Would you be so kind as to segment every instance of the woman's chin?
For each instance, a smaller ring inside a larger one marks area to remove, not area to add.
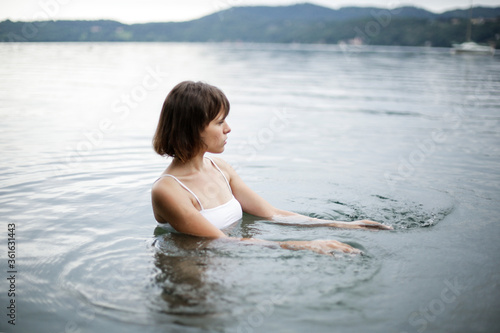
[[[212,150],[208,150],[207,152],[213,154],[220,154],[224,152],[225,148],[223,146],[221,149],[215,150],[216,149]]]

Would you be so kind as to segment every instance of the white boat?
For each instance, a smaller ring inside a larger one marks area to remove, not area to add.
[[[456,54],[463,53],[475,54],[494,55],[495,51],[495,48],[491,47],[492,46],[480,45],[471,41],[470,41],[459,44],[453,44],[452,51],[452,53]]]
[[[482,45],[476,43],[471,40],[471,35],[472,23],[471,25],[472,17],[473,1],[471,0],[469,10],[466,39],[466,42],[459,44],[452,44],[451,52],[454,54],[475,54],[490,55],[494,55],[496,49],[492,46]]]

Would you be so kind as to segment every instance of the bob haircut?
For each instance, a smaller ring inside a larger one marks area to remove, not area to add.
[[[215,119],[222,110],[226,118],[230,108],[230,104],[227,98],[221,90],[214,86],[201,82],[185,81],[176,85],[167,96],[165,100],[162,108],[158,125],[153,138],[153,148],[159,155],[175,157],[184,163],[188,161],[201,150],[206,147],[201,137],[201,133],[211,121]]]

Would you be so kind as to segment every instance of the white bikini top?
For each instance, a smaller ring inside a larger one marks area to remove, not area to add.
[[[200,213],[211,223],[215,226],[220,229],[227,227],[242,218],[242,208],[240,204],[233,195],[231,199],[227,202],[219,206],[212,208],[204,209],[201,202],[194,192],[189,189],[189,188],[173,175],[166,174],[159,177],[158,179],[165,177],[170,177],[174,179],[185,189],[195,197],[201,208]],[[223,176],[225,181],[228,186],[232,194],[232,191],[230,185],[227,179],[224,174],[214,161],[208,157],[207,157],[211,162]]]

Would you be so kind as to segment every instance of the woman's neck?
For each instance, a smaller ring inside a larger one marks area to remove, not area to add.
[[[184,172],[189,173],[196,173],[202,171],[204,167],[204,153],[203,153],[196,155],[188,161],[187,162],[183,162],[176,158],[174,158],[171,164],[171,167],[176,168],[183,169]]]

